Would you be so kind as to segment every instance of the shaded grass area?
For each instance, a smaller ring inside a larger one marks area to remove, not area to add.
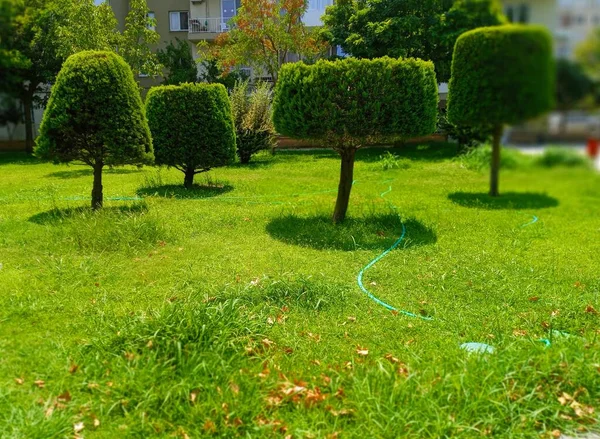
[[[92,213],[79,198],[89,195],[91,176],[64,179],[51,176],[58,168],[19,156],[0,157],[0,430],[3,437],[73,437],[76,424],[85,437],[364,437],[390,438],[485,437],[552,437],[554,431],[594,430],[600,397],[599,282],[598,278],[600,177],[584,167],[538,167],[530,162],[502,173],[501,182],[506,194],[496,201],[486,198],[488,174],[464,167],[445,146],[391,150],[392,154],[415,161],[415,166],[383,170],[381,150],[359,151],[348,222],[338,228],[330,224],[340,166],[333,152],[285,152],[257,157],[264,165],[213,170],[193,197],[179,192],[180,172],[147,168],[105,175],[106,210]],[[364,296],[355,284],[358,271],[396,240],[402,231],[398,214],[404,219],[408,240],[365,274],[364,284],[378,297],[398,308],[433,316],[431,323],[391,314]],[[463,342],[484,342],[496,347],[495,355],[469,355],[459,348]],[[142,202],[116,201],[117,196],[131,197],[149,187]],[[552,338],[552,346],[546,349],[540,338]],[[535,214],[540,221],[524,228]]]

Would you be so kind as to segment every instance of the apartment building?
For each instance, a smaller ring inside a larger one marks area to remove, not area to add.
[[[557,46],[558,56],[570,59],[574,58],[576,48],[596,29],[600,27],[600,0],[559,0],[558,13]]]
[[[241,0],[146,0],[152,16],[156,21],[156,30],[161,37],[161,42],[157,48],[161,48],[177,38],[188,41],[194,58],[198,57],[196,46],[201,41],[213,41],[220,34],[229,30],[231,24],[231,20],[236,14],[241,5]],[[325,12],[326,7],[333,4],[333,0],[309,0],[309,7],[304,19],[305,24],[309,26],[317,26],[322,24],[321,17]],[[110,5],[114,11],[120,26],[124,27],[126,17],[129,7],[129,0],[109,0]],[[145,87],[152,86],[156,82],[150,78],[141,78],[140,83]]]

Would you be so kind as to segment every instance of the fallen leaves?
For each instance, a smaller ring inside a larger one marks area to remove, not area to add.
[[[84,430],[85,427],[84,422],[78,422],[73,425],[73,429],[75,434],[77,434]]]
[[[532,296],[534,297],[529,297],[528,301],[529,300],[531,302],[537,302],[541,299],[537,296]]]
[[[368,348],[357,346],[356,353],[360,356],[368,356],[369,352]]]
[[[597,315],[600,313],[591,305],[587,305],[585,311],[585,312],[589,314]]]
[[[33,383],[40,389],[45,387],[45,381],[43,380],[37,380]]]
[[[14,378],[15,381],[17,385],[21,385],[24,384],[24,378]]]

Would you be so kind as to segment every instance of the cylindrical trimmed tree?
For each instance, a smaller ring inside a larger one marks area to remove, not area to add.
[[[415,59],[394,59],[386,57],[372,60],[350,58],[345,60],[329,61],[322,60],[313,65],[306,65],[302,63],[287,64],[282,67],[275,91],[274,105],[274,122],[276,130],[279,134],[301,139],[317,140],[330,146],[341,155],[341,169],[338,193],[333,219],[335,223],[343,221],[346,215],[352,185],[355,154],[357,149],[368,145],[426,135],[435,131],[438,99],[436,78],[433,63]]]
[[[36,156],[60,162],[82,161],[93,168],[94,178],[91,203],[94,210],[103,206],[102,170],[105,165],[150,164],[153,160],[152,143],[139,90],[130,68],[121,57],[111,52],[87,51],[73,55],[66,60],[52,89],[51,94],[41,125],[35,152]]]
[[[457,41],[454,51],[448,101],[448,118],[453,124],[477,127],[490,127],[493,131],[493,147],[491,171],[490,196],[499,196],[498,183],[500,163],[500,144],[504,125],[521,123],[554,108],[555,72],[552,49],[552,37],[546,28],[540,26],[506,25],[502,26],[480,28],[464,33]]]
[[[227,165],[235,159],[236,141],[233,118],[229,98],[225,87],[220,84],[184,84],[177,86],[163,86],[151,88],[146,99],[146,111],[155,149],[156,163],[176,168],[184,173],[184,186],[191,189],[196,174],[208,171],[213,168]]]

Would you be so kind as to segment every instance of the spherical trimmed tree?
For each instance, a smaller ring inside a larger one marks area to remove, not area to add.
[[[220,84],[184,84],[177,86],[163,86],[151,88],[146,99],[146,111],[153,140],[157,164],[176,168],[184,173],[184,186],[190,189],[193,185],[194,176],[216,167],[227,165],[235,159],[236,139],[229,97],[224,86]]]
[[[554,107],[555,71],[552,49],[552,37],[546,28],[540,26],[512,25],[501,26],[480,28],[465,33],[458,38],[454,51],[451,79],[449,84],[448,117],[453,124],[477,127],[490,127],[493,132],[493,148],[491,168],[490,196],[499,196],[498,186],[500,162],[500,144],[504,125],[517,124],[540,115]]]
[[[352,186],[355,154],[358,148],[369,145],[427,135],[435,131],[438,99],[436,78],[433,63],[415,59],[394,59],[386,57],[372,60],[352,58],[334,61],[321,60],[311,66],[301,63],[287,64],[282,67],[276,87],[273,106],[275,129],[280,134],[301,139],[316,140],[329,145],[341,155],[341,168],[337,199],[333,217],[334,224],[343,221],[346,215]]]
[[[52,89],[50,98],[42,121],[35,151],[36,156],[60,162],[82,161],[93,168],[94,179],[91,204],[93,209],[102,208],[103,201],[102,171],[105,165],[150,164],[153,160],[152,142],[139,91],[130,68],[121,57],[111,52],[93,51],[85,51],[71,56],[65,62]]]

